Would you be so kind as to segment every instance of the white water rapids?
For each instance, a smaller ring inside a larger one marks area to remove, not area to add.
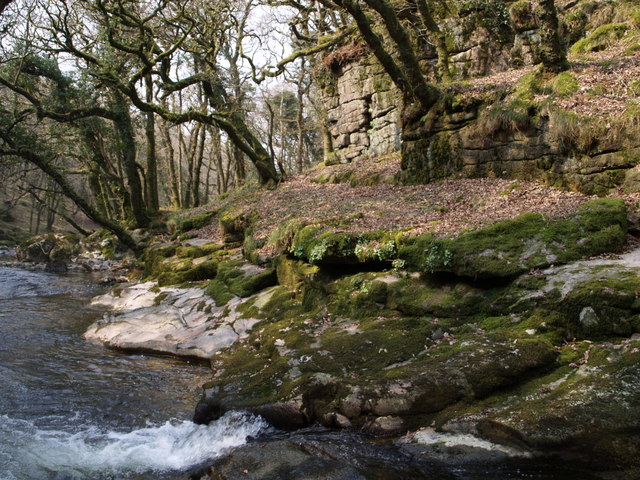
[[[138,429],[130,432],[102,431],[97,426],[89,426],[75,433],[59,430],[43,430],[24,420],[14,420],[4,415],[0,417],[0,436],[4,444],[0,456],[0,479],[5,480],[19,480],[51,478],[97,479],[102,478],[127,478],[134,474],[182,472],[218,457],[230,449],[245,444],[248,438],[257,435],[268,426],[262,419],[236,412],[230,412],[217,421],[207,425],[197,425],[188,421],[183,421]]]

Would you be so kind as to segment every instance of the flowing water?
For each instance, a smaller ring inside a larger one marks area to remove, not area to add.
[[[100,316],[101,312],[89,306],[89,299],[100,292],[89,274],[56,275],[0,266],[0,480],[93,479],[133,478],[137,480],[169,478],[205,463],[231,447],[243,444],[249,436],[257,435],[265,426],[261,420],[231,413],[209,426],[198,426],[189,421],[202,386],[212,373],[204,366],[187,364],[169,359],[116,353],[86,342],[81,337],[87,326]]]

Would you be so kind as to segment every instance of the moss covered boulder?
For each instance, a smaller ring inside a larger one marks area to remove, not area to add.
[[[142,270],[141,277],[148,279],[157,279],[159,286],[180,284],[187,282],[200,281],[216,277],[219,261],[227,255],[220,245],[213,243],[205,243],[201,245],[183,245],[175,243],[166,243],[154,245],[146,249],[138,260],[137,264]]]
[[[542,268],[556,264],[563,264],[583,258],[607,252],[614,252],[620,249],[624,241],[627,229],[626,207],[621,199],[608,198],[588,201],[573,214],[564,219],[548,220],[539,214],[525,214],[510,220],[502,221],[480,230],[463,234],[455,238],[430,241],[424,250],[423,268],[430,273],[451,273],[460,276],[478,279],[505,278],[514,277],[535,268]],[[415,262],[415,254],[411,259]]]
[[[613,478],[636,478],[640,468],[640,425],[637,413],[640,408],[640,338],[636,336],[621,342],[596,344],[590,345],[581,356],[578,366],[559,379],[540,388],[526,399],[489,415],[478,424],[482,436],[504,444],[523,446],[537,451],[551,453],[569,460],[579,459],[597,465],[603,470],[627,470],[627,475],[618,472]]]
[[[226,304],[230,300],[235,297],[249,297],[268,287],[275,285],[277,281],[275,269],[271,268],[264,268],[249,263],[242,260],[237,259],[235,260],[227,260],[220,263],[215,278],[209,282],[206,288],[207,294],[214,299],[217,305],[221,306]]]
[[[80,251],[80,245],[76,236],[68,234],[57,234],[52,233],[33,237],[26,241],[16,247],[16,255],[19,261],[37,263],[69,262],[72,256],[77,255]]]

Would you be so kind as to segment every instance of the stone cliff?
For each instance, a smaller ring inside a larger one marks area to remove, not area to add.
[[[558,76],[544,75],[533,67],[539,62],[539,35],[529,2],[488,2],[484,9],[496,8],[493,17],[478,17],[472,26],[473,15],[450,20],[445,27],[448,36],[451,68],[456,81],[441,87],[447,93],[440,105],[425,118],[403,126],[401,116],[401,95],[376,61],[364,50],[341,61],[328,61],[320,82],[327,107],[326,124],[331,140],[325,156],[326,163],[346,163],[402,152],[404,172],[395,180],[404,183],[425,183],[445,178],[495,176],[505,178],[532,179],[590,194],[601,194],[623,185],[630,192],[638,189],[636,168],[640,145],[637,125],[639,93],[635,82],[640,64],[638,55],[639,33],[635,18],[640,15],[629,2],[564,2],[561,6],[562,29],[568,41],[574,44],[571,50],[572,70]],[[427,50],[424,59],[427,71],[435,75],[435,53]]]

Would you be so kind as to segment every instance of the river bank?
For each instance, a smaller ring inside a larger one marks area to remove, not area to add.
[[[583,199],[572,207],[561,207],[556,217],[527,213],[469,231],[442,236],[354,231],[331,220],[290,222],[267,235],[243,208],[209,213],[197,232],[220,231],[200,240],[189,235],[150,245],[137,262],[138,276],[146,282],[117,288],[97,301],[113,310],[87,330],[85,337],[119,350],[163,353],[208,361],[214,372],[196,409],[196,422],[207,423],[234,409],[255,412],[280,429],[294,430],[315,425],[403,441],[433,455],[463,463],[480,458],[484,462],[511,457],[561,460],[578,472],[587,465],[597,478],[634,478],[636,472],[638,373],[640,310],[637,299],[640,288],[638,253],[626,229],[633,214],[621,199]],[[232,457],[219,463],[214,478],[236,478],[224,467]],[[304,460],[296,453],[301,463],[316,462],[317,454]],[[460,440],[475,442],[470,451]]]

